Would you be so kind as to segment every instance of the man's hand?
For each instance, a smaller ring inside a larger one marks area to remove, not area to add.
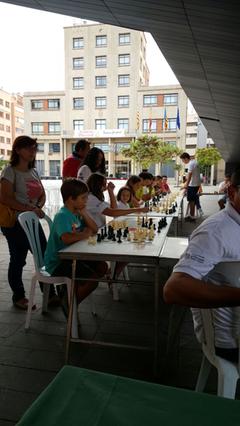
[[[107,185],[107,190],[111,192],[113,192],[115,188],[115,185],[111,182],[110,181]]]

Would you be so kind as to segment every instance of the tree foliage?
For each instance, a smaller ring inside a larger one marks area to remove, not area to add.
[[[170,161],[182,152],[175,146],[171,145],[167,142],[163,141],[156,136],[148,135],[144,135],[139,137],[135,140],[131,142],[129,148],[123,148],[121,151],[125,158],[130,158],[140,165],[144,168],[148,168],[151,164],[156,163],[166,163]]]
[[[196,156],[198,164],[202,167],[205,167],[210,166],[215,164],[222,158],[217,148],[213,147],[209,147],[205,148],[198,148],[196,152]]]
[[[4,167],[8,162],[8,161],[0,159],[0,169],[1,171]]]

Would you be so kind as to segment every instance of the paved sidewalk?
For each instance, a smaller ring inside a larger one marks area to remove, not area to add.
[[[37,290],[36,302],[39,309],[33,313],[30,330],[26,333],[24,329],[25,313],[18,310],[11,305],[11,294],[7,280],[7,272],[9,256],[4,237],[0,233],[0,321],[0,426],[14,425],[28,407],[55,376],[59,369],[63,366],[66,329],[66,321],[60,308],[49,310],[48,314],[43,316],[40,311],[41,301],[40,291]],[[201,351],[193,333],[192,321],[190,311],[186,311],[183,326],[175,342],[175,348],[166,361],[167,331],[171,307],[165,305],[162,300],[160,310],[160,344],[159,377],[153,379],[152,370],[152,352],[110,348],[96,347],[77,344],[72,344],[70,362],[74,365],[151,381],[193,389],[195,384],[201,359]],[[153,273],[150,269],[142,271],[137,268],[130,268],[130,274],[133,278],[142,280],[142,285],[122,286],[120,290],[120,302],[114,302],[105,284],[101,284],[94,294],[97,310],[97,317],[91,316],[89,301],[81,303],[80,322],[82,338],[93,338],[122,343],[147,344],[151,345],[153,340],[153,289],[152,285]],[[208,215],[218,210],[216,196],[202,196],[201,201],[204,212]],[[33,266],[31,255],[29,255],[24,270],[24,281],[27,292],[29,288]],[[185,223],[180,231],[182,235],[189,235],[197,224]],[[215,392],[216,377],[213,373],[212,379],[209,384],[208,391]],[[167,276],[162,275],[161,279],[163,284]],[[180,307],[177,315],[182,312]]]

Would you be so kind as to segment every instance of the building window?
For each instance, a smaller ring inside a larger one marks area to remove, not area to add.
[[[99,130],[100,129],[106,129],[106,119],[96,119],[95,122],[95,129]]]
[[[118,56],[118,65],[121,66],[126,66],[130,65],[130,54],[121,54],[119,55]]]
[[[59,153],[60,151],[60,144],[58,143],[49,143],[49,153]]]
[[[129,131],[129,119],[127,118],[122,118],[118,119],[118,129],[125,129],[123,130]]]
[[[119,45],[123,45],[130,44],[130,33],[121,33],[123,34],[119,34]]]
[[[73,49],[80,49],[84,48],[84,39],[83,37],[79,37],[77,38],[73,38]]]
[[[73,69],[83,69],[84,67],[84,58],[82,57],[78,57],[80,58],[73,58]]]
[[[2,117],[3,119],[4,115],[3,111],[0,111],[0,117]]]
[[[11,139],[10,138],[6,138],[6,143],[9,144],[11,143]]]
[[[73,109],[84,109],[84,99],[83,97],[79,97],[77,98],[73,98]]]
[[[107,98],[105,97],[95,97],[95,108],[99,109],[106,108],[107,106]]]
[[[168,129],[166,130],[171,131],[176,131],[176,126],[177,128],[176,123],[176,118],[169,118],[168,121]]]
[[[4,131],[5,128],[3,124],[1,122],[0,124],[0,130]]]
[[[177,105],[178,103],[178,94],[166,94],[168,95],[164,95],[164,105]]]
[[[49,122],[48,125],[48,133],[53,134],[59,134],[61,131],[60,122]]]
[[[144,95],[143,98],[143,106],[157,106],[157,95]]]
[[[125,96],[118,96],[118,107],[120,108],[124,108],[129,107],[129,96],[127,95]]]
[[[101,36],[96,36],[96,47],[103,47],[107,46],[107,36],[105,35],[99,35]]]
[[[43,176],[44,176],[44,160],[36,160],[35,163],[36,168],[38,173],[40,177]],[[39,148],[39,145],[38,146]]]
[[[43,108],[43,100],[31,100],[31,109],[34,110],[42,110]]]
[[[10,103],[7,101],[5,101],[5,107],[10,108]]]
[[[142,130],[143,132],[156,133],[157,131],[157,120],[155,119],[143,119],[142,122]]]
[[[82,120],[73,120],[73,128],[74,130],[78,130],[80,131],[84,129],[84,120],[80,119]]]
[[[95,79],[95,83],[96,87],[106,87],[107,85],[107,77],[105,76],[96,76]]]
[[[84,78],[82,77],[75,77],[77,78],[73,78],[73,88],[76,89],[80,89],[84,87]]]
[[[122,87],[123,86],[129,86],[130,84],[130,75],[128,74],[124,74],[126,75],[118,75],[118,86]]]
[[[50,176],[60,176],[60,160],[49,160],[49,172]]]
[[[0,136],[0,143],[5,143],[5,138],[2,136]],[[4,150],[3,149],[3,151],[4,151]],[[1,153],[2,155],[2,152]],[[4,155],[4,152],[3,153]]]
[[[0,98],[0,105],[3,105],[3,100],[4,99]]]
[[[96,67],[101,68],[106,68],[107,64],[107,57],[106,55],[104,56],[96,56],[95,59],[96,63]]]
[[[49,99],[48,102],[48,109],[60,109],[60,99]]]
[[[44,134],[44,123],[40,122],[32,122],[31,124],[32,134]]]
[[[44,153],[44,143],[38,143],[38,151],[37,149],[38,153]]]
[[[109,145],[107,144],[94,144],[94,147],[96,147],[100,149],[105,153],[109,152]]]
[[[10,120],[10,115],[11,114],[7,113],[6,112],[5,117],[7,120]]]

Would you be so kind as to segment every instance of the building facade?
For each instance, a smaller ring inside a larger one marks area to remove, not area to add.
[[[9,160],[11,153],[12,148],[12,144],[15,138],[23,133],[24,129],[24,121],[23,98],[20,94],[11,94],[1,89],[0,90],[0,158],[4,160]]]
[[[41,151],[37,156],[37,164],[41,175],[57,176],[61,175],[62,162],[72,151],[77,140],[81,138],[87,138],[92,145],[100,147],[105,153],[108,174],[118,177],[126,177],[131,174],[138,171],[129,159],[122,157],[121,148],[129,146],[130,142],[142,134],[149,133],[156,135],[170,143],[175,144],[181,148],[185,146],[185,136],[187,109],[187,98],[180,85],[168,86],[149,86],[149,72],[146,60],[146,40],[143,32],[102,24],[68,27],[64,29],[65,39],[65,92],[29,93],[24,93],[24,102],[26,122],[25,128],[28,135],[37,136]],[[173,167],[169,166],[168,174],[173,172]]]

